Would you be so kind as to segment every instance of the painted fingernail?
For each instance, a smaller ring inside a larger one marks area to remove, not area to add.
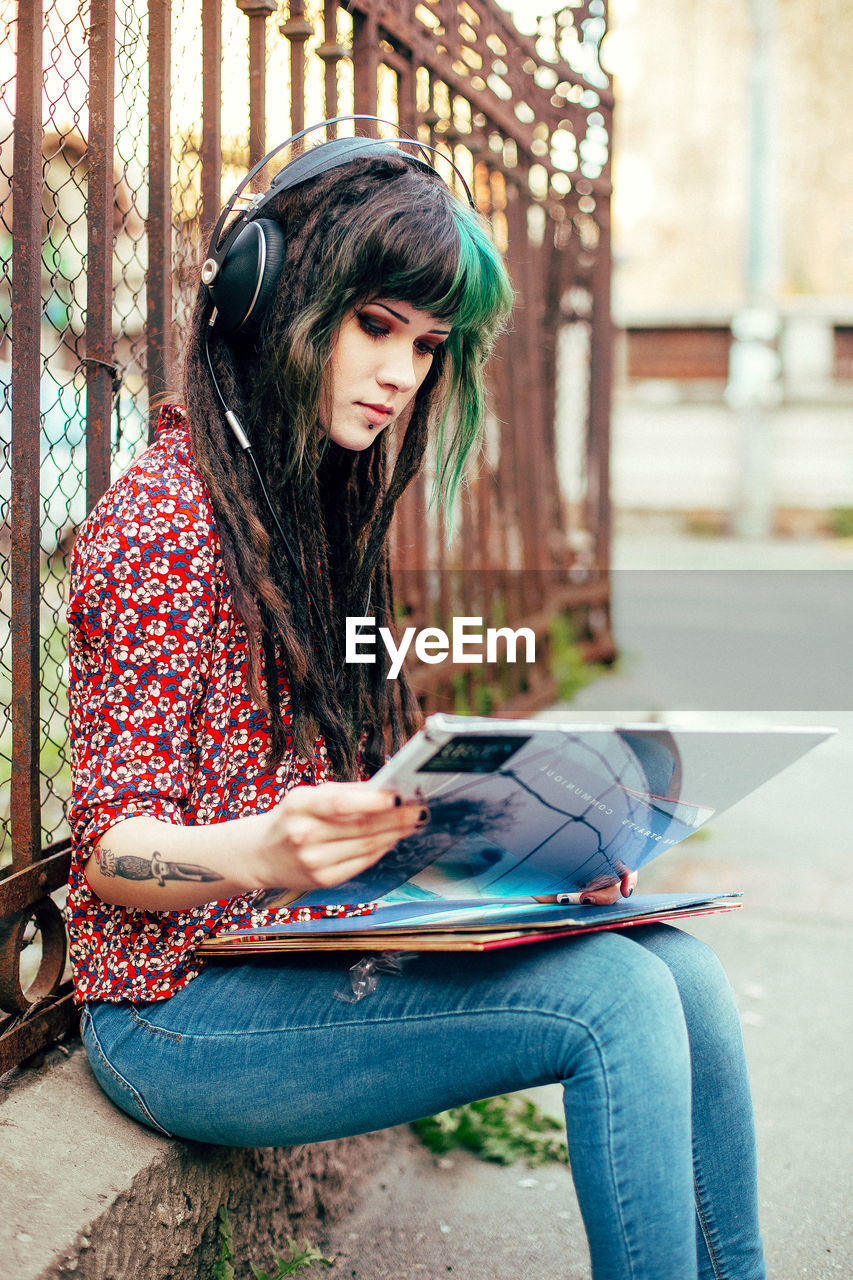
[[[592,896],[588,895],[581,895],[580,899],[580,903],[584,905],[596,905],[595,900]]]
[[[421,808],[418,814],[417,823],[419,827],[425,826],[429,821],[430,816],[428,808]]]
[[[401,795],[395,793],[393,803],[395,807],[401,807],[403,804],[403,799]]]
[[[630,887],[628,891],[624,896],[625,898],[629,898],[633,894],[634,890],[634,886]]]

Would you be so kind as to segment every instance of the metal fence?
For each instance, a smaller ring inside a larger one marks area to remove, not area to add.
[[[531,626],[546,639],[548,619],[574,609],[588,653],[612,654],[608,617],[609,227],[611,91],[598,57],[607,19],[605,0],[576,0],[525,37],[491,0],[351,0],[346,4],[267,0],[20,0],[0,0],[5,37],[0,48],[0,360],[4,459],[0,548],[4,566],[0,659],[5,711],[0,733],[0,1072],[23,1060],[72,1023],[60,894],[68,866],[68,793],[64,629],[67,555],[77,526],[114,476],[147,441],[151,405],[174,391],[180,337],[194,293],[204,237],[229,191],[266,149],[312,120],[348,113],[379,114],[446,153],[465,174],[507,260],[517,294],[515,320],[492,365],[491,411],[484,457],[460,507],[455,540],[445,548],[421,484],[404,498],[396,524],[393,562],[406,619],[423,626],[454,613]],[[553,696],[554,678],[540,649],[536,664],[414,672],[425,705],[518,712]]]

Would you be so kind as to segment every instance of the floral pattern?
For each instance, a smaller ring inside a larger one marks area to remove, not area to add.
[[[83,525],[73,551],[69,605],[70,707],[73,777],[71,820],[73,849],[68,908],[75,990],[78,1000],[157,1000],[171,996],[198,973],[204,962],[194,951],[202,939],[226,928],[329,915],[368,914],[372,905],[258,910],[252,893],[181,912],[142,912],[104,903],[90,888],[83,871],[97,841],[117,822],[137,814],[180,825],[217,823],[272,808],[292,786],[318,784],[330,775],[324,743],[319,738],[309,761],[290,749],[275,770],[265,764],[269,741],[266,713],[253,703],[247,688],[248,636],[233,608],[208,493],[193,461],[186,418],[178,406],[162,409],[155,443],[111,488]],[[289,724],[289,702],[283,677],[282,715]]]

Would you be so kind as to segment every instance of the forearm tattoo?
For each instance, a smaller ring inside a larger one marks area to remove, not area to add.
[[[223,876],[202,865],[167,861],[155,850],[150,859],[127,855],[118,855],[108,848],[97,848],[94,857],[103,876],[110,878],[117,877],[138,881],[154,879],[160,887],[164,887],[166,880],[178,881],[209,882],[223,880]]]

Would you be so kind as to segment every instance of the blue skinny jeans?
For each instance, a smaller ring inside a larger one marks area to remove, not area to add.
[[[396,1125],[479,1098],[553,1082],[563,1082],[572,1173],[589,1241],[593,1280],[765,1280],[758,1223],[752,1110],[739,1019],[730,987],[713,952],[692,936],[665,925],[648,925],[479,954],[422,954],[398,975],[381,975],[376,990],[354,1004],[335,998],[356,956],[308,955],[210,962],[198,977],[169,1000],[141,1004],[94,1002],[83,1011],[83,1040],[96,1077],[110,1098],[133,1118],[171,1135],[224,1145],[263,1146],[315,1142]]]

